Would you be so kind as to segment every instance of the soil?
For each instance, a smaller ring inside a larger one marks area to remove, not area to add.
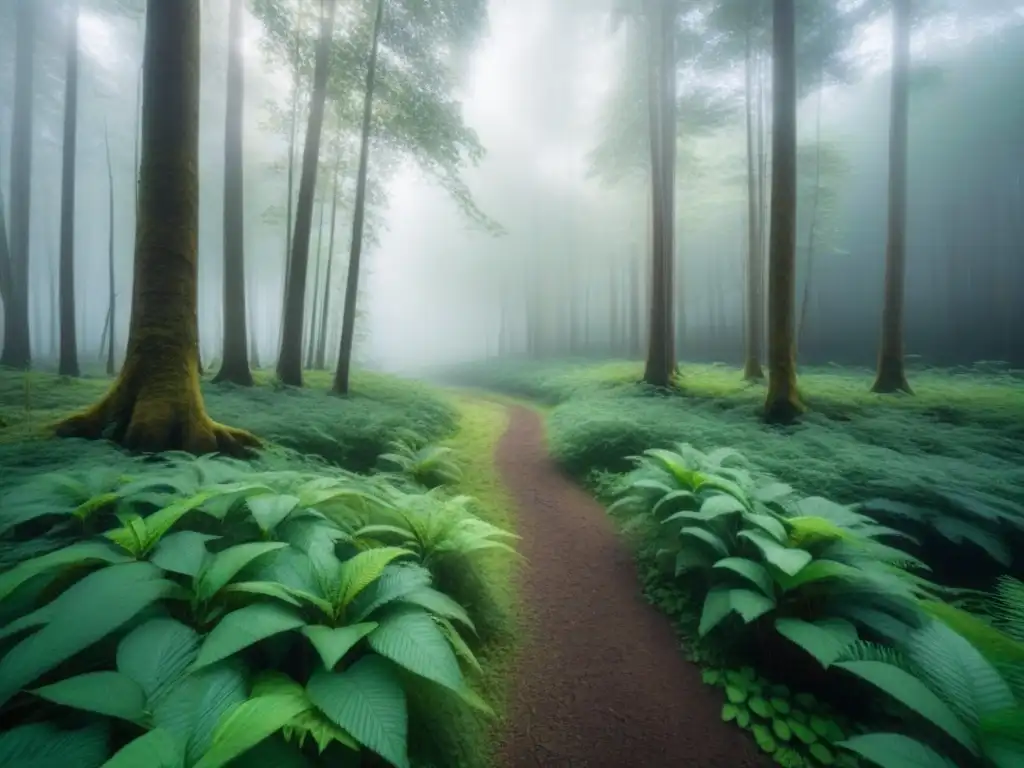
[[[498,751],[505,768],[544,766],[565,768],[749,768],[773,765],[744,733],[720,720],[721,692],[701,682],[699,669],[685,660],[669,621],[643,599],[632,556],[600,505],[562,473],[547,454],[542,419],[528,408],[512,407],[510,424],[497,449],[497,465],[518,507],[519,544],[526,561],[521,578],[521,591],[529,637],[525,637],[512,681],[508,709],[509,723]]]

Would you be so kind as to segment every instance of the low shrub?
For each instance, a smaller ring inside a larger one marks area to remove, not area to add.
[[[777,674],[788,682],[813,679],[815,669],[824,689],[850,688],[854,678],[874,697],[886,696],[902,727],[896,732],[874,731],[833,716],[827,709],[795,708],[788,686],[773,685],[751,668],[737,672],[721,664],[705,673],[705,682],[725,687],[723,718],[751,730],[760,748],[791,768],[849,762],[853,753],[884,768],[968,766],[1007,768],[1024,760],[1024,688],[1024,646],[1014,633],[1024,637],[1024,584],[1004,578],[996,602],[999,628],[938,599],[953,595],[917,574],[925,565],[885,540],[904,540],[908,537],[851,508],[820,497],[801,497],[789,487],[751,469],[735,450],[723,449],[706,454],[682,443],[675,450],[651,449],[633,460],[637,468],[614,482],[601,478],[602,488],[620,497],[611,508],[640,539],[661,579],[677,589],[657,587],[654,596],[678,615],[694,604],[693,637],[703,647],[712,639],[716,659],[753,659],[759,667],[785,658]],[[787,653],[780,639],[805,655]]]
[[[53,491],[32,503],[28,490],[18,497],[24,505],[3,501],[1,535],[6,541],[7,566],[0,579],[0,712],[7,730],[0,734],[0,763],[42,764],[174,767],[343,765],[367,751],[395,766],[410,766],[409,744],[414,734],[445,729],[421,703],[443,691],[466,710],[490,711],[469,684],[479,666],[473,650],[476,616],[440,587],[443,579],[455,593],[460,585],[443,566],[448,558],[461,558],[459,568],[471,573],[473,551],[506,546],[507,534],[474,518],[468,503],[394,487],[385,479],[336,470],[259,470],[238,461],[173,457],[137,463],[139,474],[56,475],[30,486]],[[56,547],[42,555],[25,529],[43,530]],[[387,533],[400,543],[388,546],[375,537]]]

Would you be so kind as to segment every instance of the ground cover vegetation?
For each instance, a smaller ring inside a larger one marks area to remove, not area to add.
[[[39,374],[3,374],[4,402],[22,405],[6,412],[0,445],[5,470],[0,491],[0,601],[1,759],[8,765],[360,765],[372,754],[392,765],[486,765],[495,713],[488,701],[501,701],[501,680],[495,673],[512,646],[514,601],[508,573],[515,542],[494,483],[489,451],[504,424],[485,409],[454,403],[423,385],[375,376],[356,376],[352,395],[344,399],[310,391],[280,391],[257,372],[257,387],[208,385],[210,412],[235,416],[266,439],[268,448],[249,460],[167,453],[134,457],[105,442],[51,440],[44,428],[110,382]],[[463,455],[473,464],[474,486],[461,486]]]
[[[1020,382],[1017,372],[915,370],[916,396],[895,399],[869,393],[870,371],[823,369],[802,372],[804,399],[811,410],[797,427],[768,426],[757,415],[763,391],[724,366],[683,366],[676,391],[656,390],[642,383],[638,363],[508,362],[454,369],[451,380],[547,402],[550,453],[605,501],[637,546],[642,581],[648,598],[673,617],[689,654],[705,667],[704,681],[724,689],[723,718],[751,731],[759,746],[783,766],[853,765],[858,757],[878,766],[1012,766],[1022,759],[1024,614],[1020,536],[1024,527]]]

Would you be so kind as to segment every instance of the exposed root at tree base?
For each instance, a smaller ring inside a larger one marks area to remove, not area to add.
[[[145,383],[136,390],[123,374],[104,398],[91,407],[56,424],[54,430],[57,436],[90,439],[108,438],[131,451],[150,453],[178,450],[198,455],[218,453],[236,457],[247,457],[262,442],[249,432],[214,422],[206,413],[198,387],[186,387],[172,397],[167,396],[167,388],[148,387]]]

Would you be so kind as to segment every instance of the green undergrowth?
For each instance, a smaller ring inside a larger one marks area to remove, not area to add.
[[[0,717],[0,765],[8,758],[110,768],[186,768],[378,765],[485,768],[502,709],[504,672],[517,635],[510,508],[494,467],[493,450],[506,424],[503,407],[445,396],[428,386],[363,374],[351,398],[330,397],[316,374],[308,377],[309,391],[283,390],[264,380],[253,390],[203,385],[213,418],[251,429],[271,442],[250,461],[168,455],[132,457],[104,442],[45,439],[48,423],[102,395],[107,380],[67,380],[44,374],[2,375],[5,409],[0,441]]]
[[[929,580],[928,568],[904,549],[909,537],[854,508],[817,496],[806,496],[753,468],[736,449],[724,448],[704,453],[682,443],[672,450],[650,449],[633,459],[634,469],[624,476],[600,475],[594,489],[637,545],[647,598],[672,617],[692,659],[704,667],[704,682],[723,688],[722,718],[750,731],[758,746],[786,768],[868,764],[889,768],[1014,768],[1024,761],[1024,582],[1002,576],[991,595],[945,588]]]
[[[704,451],[727,445],[741,450],[754,467],[787,482],[805,494],[817,494],[845,504],[885,500],[873,506],[875,516],[916,536],[922,544],[913,553],[927,558],[943,582],[985,587],[1010,567],[1020,576],[1024,562],[1011,563],[1013,551],[1024,551],[1020,499],[1024,499],[1024,380],[1009,372],[923,370],[910,373],[915,397],[871,395],[870,371],[832,368],[802,370],[800,384],[810,410],[797,425],[786,428],[765,426],[758,416],[765,387],[743,383],[739,370],[721,366],[682,366],[679,392],[666,395],[637,383],[642,371],[638,363],[593,363],[547,362],[466,366],[448,375],[465,383],[537,399],[553,405],[547,420],[550,451],[577,478],[594,471],[626,471],[626,456],[684,441]]]
[[[307,372],[305,389],[278,387],[266,372],[256,372],[257,386],[248,389],[204,381],[203,390],[208,412],[216,420],[252,431],[278,449],[285,449],[355,471],[366,472],[375,466],[378,456],[388,450],[391,442],[410,430],[431,443],[452,434],[458,416],[451,402],[431,386],[364,371],[353,376],[353,393],[344,399],[329,394],[330,378],[323,372]],[[54,421],[97,400],[110,384],[104,377],[72,379],[49,374],[0,371],[0,417],[7,426],[0,428],[0,488],[26,474],[59,469],[89,456],[99,464],[115,460],[119,453],[111,446],[101,443],[40,440]]]

